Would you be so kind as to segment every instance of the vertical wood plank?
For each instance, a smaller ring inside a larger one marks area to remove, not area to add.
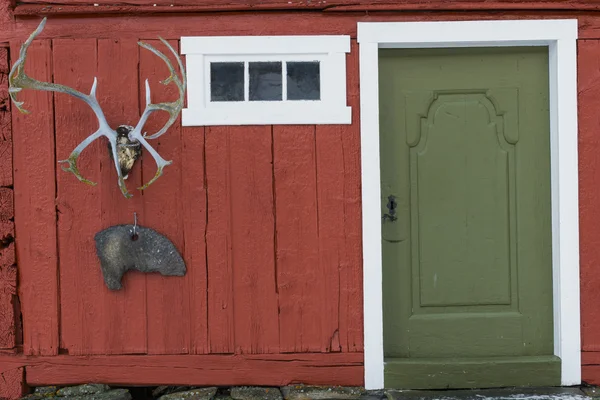
[[[229,141],[230,149],[230,183],[231,231],[233,247],[233,279],[235,335],[235,345],[236,353],[271,353],[279,351],[278,301],[276,287],[275,255],[274,246],[274,220],[272,150],[272,132],[269,126],[239,127],[231,128]]]
[[[230,159],[230,143],[231,127],[207,127],[205,133],[206,178],[207,192],[207,219],[206,234],[207,260],[208,316],[208,341],[210,353],[234,353],[234,321],[232,241],[231,228],[232,222],[231,209],[232,205],[231,192]]]
[[[322,334],[320,316],[323,310],[321,286],[325,283],[321,281],[319,263],[319,249],[315,141],[315,126],[274,126],[273,132],[277,260],[277,278],[279,298],[280,352],[321,352]]]
[[[102,299],[105,295],[104,283],[95,248],[94,235],[102,229],[100,187],[87,185],[79,181],[73,174],[58,168],[56,173],[58,218],[58,236],[60,267],[61,334],[61,345],[70,355],[93,354],[102,354],[108,346],[105,319],[109,310],[105,309]],[[55,82],[74,88],[84,93],[89,93],[97,72],[96,39],[54,39],[53,44],[53,68]],[[95,114],[85,102],[65,94],[55,94],[56,160],[65,160],[80,142],[96,131],[98,124]],[[83,151],[78,161],[78,167],[82,175],[93,182],[100,182],[100,160],[108,157],[107,141],[102,137]]]
[[[582,349],[586,351],[600,351],[600,312],[597,305],[600,301],[600,292],[596,289],[600,283],[600,275],[597,268],[600,263],[600,237],[597,233],[597,222],[600,217],[600,210],[597,205],[600,183],[600,160],[597,155],[600,150],[600,138],[597,133],[600,125],[600,115],[597,110],[600,103],[600,40],[579,40],[578,45],[578,99],[579,109],[578,113],[579,139],[579,206],[580,240],[581,319]]]
[[[363,313],[362,264],[362,229],[361,178],[359,100],[359,54],[357,42],[354,38],[351,42],[351,51],[347,56],[347,83],[348,103],[352,108],[352,124],[344,127],[342,145],[344,168],[344,241],[346,258],[340,270],[340,340],[342,348],[354,352],[362,352],[364,347],[363,340]]]
[[[208,319],[207,244],[207,194],[205,178],[205,127],[191,127],[182,129],[182,153],[180,157],[181,161],[182,198],[184,199],[182,206],[184,241],[184,261],[186,262],[188,283],[193,289],[188,292],[190,304],[190,314],[191,344],[190,353],[197,354],[204,354],[209,352],[208,339]],[[229,288],[230,284],[225,283],[225,288]]]
[[[189,267],[185,277],[166,277],[157,273],[146,275],[148,326],[148,354],[175,354],[188,353],[190,346],[190,313],[189,290],[190,280]],[[170,239],[182,255],[184,252],[184,239],[182,203],[191,199],[181,196],[182,184],[181,178],[182,164],[181,126],[178,119],[159,139],[148,141],[164,159],[174,161],[171,165],[165,168],[161,177],[143,192],[144,212],[139,222],[145,226],[156,230]],[[151,89],[152,102],[173,101],[180,95],[174,83],[167,86],[159,83],[170,75],[164,62],[148,50],[140,49],[140,82],[143,83],[147,78]],[[156,112],[151,116],[144,129],[149,135],[158,131],[168,119],[167,112]],[[143,178],[145,182],[153,177],[156,171],[156,162],[146,151],[143,158]],[[169,55],[169,51],[159,40],[148,40],[147,43]],[[140,83],[140,102],[142,111],[145,103],[145,85]],[[178,42],[173,40],[169,42],[174,49],[178,49]],[[176,60],[172,60],[173,65],[177,65]]]
[[[23,320],[23,352],[27,355],[54,355],[58,353],[59,343],[59,325],[58,286],[55,195],[55,174],[54,123],[51,93],[28,90],[19,93],[19,99],[32,114],[23,114],[12,107],[13,125],[15,208],[16,238],[16,246],[19,257],[19,290]],[[51,81],[51,46],[48,40],[38,41],[31,44],[28,52],[27,71],[34,78],[45,81]],[[11,43],[11,54],[18,55],[21,43]]]
[[[15,263],[14,240],[14,211],[13,192],[12,188],[2,187],[12,185],[12,151],[10,115],[10,102],[8,94],[8,74],[9,70],[8,49],[0,47],[0,143],[5,143],[4,147],[0,144],[0,184],[0,349],[11,349],[15,347],[16,325],[13,300],[16,296],[17,272]]]
[[[339,329],[340,273],[346,254],[344,239],[344,165],[342,145],[344,128],[336,125],[323,126],[316,126],[317,185],[319,218],[318,222],[319,238],[319,279],[322,283],[320,290],[320,296],[322,307],[322,311],[319,316],[322,325],[321,350],[326,351],[348,351],[341,347]]]
[[[118,125],[126,124],[135,126],[140,116],[138,89],[138,73],[139,49],[135,39],[103,39],[98,41],[98,98],[109,123],[115,130]],[[147,349],[147,320],[145,275],[136,271],[129,271],[122,279],[123,288],[118,291],[109,291],[105,286],[104,306],[108,311],[105,317],[105,331],[108,336],[108,347],[105,351],[110,354],[135,353],[145,353]],[[135,211],[143,222],[145,214],[142,195],[136,188],[142,185],[141,162],[135,165],[126,182],[134,198],[126,199],[119,190],[117,183],[117,174],[112,160],[107,156],[101,158],[101,171],[99,187],[101,191],[101,214],[103,229],[113,225],[133,223]]]
[[[8,90],[9,56],[9,48],[0,48],[0,186],[9,186],[13,185],[12,136],[10,99],[8,94]]]

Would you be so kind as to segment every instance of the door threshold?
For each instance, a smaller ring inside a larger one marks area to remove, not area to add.
[[[493,357],[459,358],[385,358],[384,379],[386,388],[405,389],[470,389],[479,388],[560,386],[561,380],[561,360],[556,356]]]

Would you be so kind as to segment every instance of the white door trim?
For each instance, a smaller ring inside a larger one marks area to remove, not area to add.
[[[363,274],[364,284],[364,350],[365,386],[369,389],[384,388],[381,227],[379,132],[378,79],[378,48],[421,48],[543,45],[549,48],[551,163],[552,243],[554,329],[554,354],[562,359],[561,382],[565,386],[579,384],[581,380],[579,282],[578,174],[577,133],[577,77],[576,62],[577,20],[511,20],[505,21],[408,22],[358,23],[358,34],[360,65],[360,102],[362,181]]]

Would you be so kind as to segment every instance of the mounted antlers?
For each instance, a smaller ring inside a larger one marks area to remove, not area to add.
[[[170,72],[170,76],[160,83],[167,85],[174,82],[179,91],[179,98],[175,101],[155,104],[151,103],[150,87],[147,79],[145,83],[146,93],[146,107],[139,121],[135,127],[121,125],[115,131],[109,126],[96,97],[97,80],[95,77],[89,96],[64,85],[38,81],[26,75],[24,69],[28,49],[35,37],[39,35],[45,26],[46,18],[44,18],[37,28],[23,44],[20,50],[20,56],[13,66],[9,75],[9,93],[12,100],[18,110],[24,113],[30,113],[22,108],[23,102],[18,102],[15,95],[23,89],[33,89],[64,93],[71,95],[85,102],[92,108],[99,122],[99,129],[82,141],[72,152],[67,160],[58,161],[61,163],[68,163],[68,167],[62,166],[63,171],[71,172],[81,181],[90,185],[97,185],[82,176],[77,167],[77,160],[82,151],[94,141],[102,136],[106,137],[110,143],[112,155],[118,175],[118,183],[122,193],[127,198],[133,197],[128,191],[124,181],[129,170],[139,155],[142,146],[147,150],[156,162],[157,166],[157,171],[154,177],[147,183],[138,189],[145,189],[160,177],[165,166],[170,165],[173,161],[166,161],[150,146],[146,139],[155,139],[164,134],[177,118],[183,106],[186,83],[186,75],[181,59],[173,48],[164,39],[159,38],[168,48],[176,58],[181,72],[181,78],[177,74],[170,60],[162,53],[149,44],[142,42],[137,42],[140,46],[154,53],[166,63]],[[157,132],[149,136],[141,132],[151,113],[160,110],[168,112],[171,116],[164,126]],[[128,149],[135,148],[140,149],[131,153]]]

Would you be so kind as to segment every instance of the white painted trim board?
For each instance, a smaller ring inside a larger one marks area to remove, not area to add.
[[[565,386],[581,384],[579,248],[577,123],[577,77],[576,62],[577,20],[511,20],[505,21],[409,22],[358,23],[360,82],[361,155],[362,165],[362,206],[363,252],[365,385],[367,389],[379,389],[384,387],[381,230],[378,80],[378,48],[433,48],[501,46],[548,46],[549,51],[552,233],[553,302],[554,320],[554,354],[561,358],[561,384]]]

